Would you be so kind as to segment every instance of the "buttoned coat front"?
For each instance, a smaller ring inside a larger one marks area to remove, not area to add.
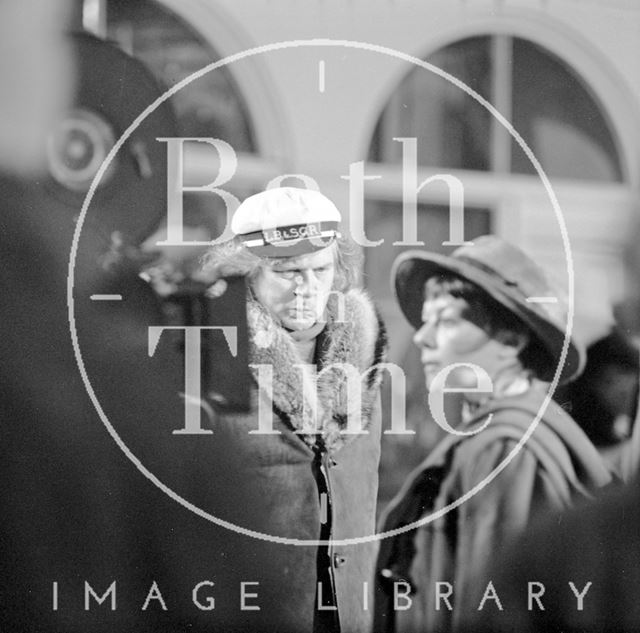
[[[259,595],[251,603],[261,606],[260,612],[240,612],[236,605],[215,617],[233,630],[312,632],[317,608],[317,559],[321,530],[332,538],[327,550],[341,632],[350,633],[370,631],[372,606],[370,598],[377,543],[348,544],[341,541],[374,535],[380,441],[379,368],[374,367],[384,359],[386,344],[383,328],[369,299],[361,290],[344,292],[344,305],[330,304],[326,326],[316,339],[315,368],[303,370],[290,337],[257,302],[250,300],[248,310],[251,368],[255,381],[252,393],[252,408],[249,414],[217,416],[213,423],[213,459],[219,460],[222,480],[219,493],[202,494],[215,516],[245,534],[243,561],[233,568],[234,582],[258,582],[252,590]],[[320,477],[326,486],[324,499],[318,481]]]

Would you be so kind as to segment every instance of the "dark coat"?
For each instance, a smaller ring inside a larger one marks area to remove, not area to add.
[[[607,483],[610,477],[596,450],[576,424],[559,406],[551,402],[531,436],[496,479],[480,486],[511,453],[533,421],[546,396],[542,388],[532,388],[525,394],[492,401],[480,408],[463,429],[468,431],[492,413],[493,419],[487,428],[476,435],[463,437],[451,435],[445,438],[413,474],[387,510],[381,522],[383,531],[399,528],[442,510],[442,516],[382,542],[377,571],[387,570],[388,581],[378,575],[375,631],[448,631],[457,629],[467,612],[477,610],[487,585],[486,571],[505,541],[526,528],[534,514],[567,509],[576,497]],[[391,593],[393,579],[410,581],[415,591],[410,610],[394,610]],[[440,581],[453,585],[452,611],[442,600],[436,610],[436,585]],[[443,511],[477,486],[478,490],[463,503]]]
[[[260,586],[261,630],[312,632],[316,612],[319,546],[312,542],[329,537],[336,541],[374,535],[380,444],[379,370],[364,373],[383,359],[386,344],[382,326],[369,299],[359,289],[346,292],[343,321],[337,311],[330,310],[327,325],[316,340],[316,364],[319,371],[335,363],[350,363],[357,369],[362,401],[350,397],[342,370],[334,369],[318,375],[317,403],[313,403],[311,382],[295,365],[301,363],[290,337],[256,301],[249,301],[250,361],[256,384],[253,389],[251,413],[217,416],[212,425],[214,450],[235,457],[225,473],[228,482],[245,488],[243,505],[210,496],[211,512],[216,516],[261,536],[246,543],[247,550],[270,551],[268,571],[249,564],[237,574],[248,580],[264,579]],[[335,586],[335,596],[342,633],[370,631],[372,606],[369,596],[377,547],[376,541],[359,544],[331,544],[319,554],[328,557],[327,576]],[[256,434],[259,410],[273,413],[273,434]],[[258,388],[259,364],[273,369],[272,397],[264,385]],[[361,416],[363,434],[345,434],[349,421],[354,422]],[[318,432],[313,431],[312,411],[318,411]],[[326,494],[326,506],[320,495]],[[279,539],[282,545],[272,543]]]
[[[520,633],[546,632],[555,633],[604,633],[640,631],[640,530],[640,483],[636,480],[626,487],[610,491],[595,502],[567,513],[560,524],[555,520],[546,520],[509,548],[502,563],[492,571],[504,610],[486,609],[484,613],[476,613],[465,629],[477,633],[498,633],[516,631]],[[527,603],[527,585],[534,579],[546,588],[539,605],[535,603],[530,610]],[[582,604],[578,602],[576,593],[583,595]]]

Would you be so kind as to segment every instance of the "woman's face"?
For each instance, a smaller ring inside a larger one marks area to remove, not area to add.
[[[252,287],[257,300],[275,316],[286,329],[298,331],[310,328],[322,317],[332,288],[335,275],[335,244],[318,251],[297,257],[284,258],[262,266],[253,280]]]
[[[422,312],[423,325],[414,336],[414,342],[420,349],[427,388],[430,389],[435,377],[438,373],[452,364],[461,363],[473,364],[485,370],[492,380],[497,376],[501,369],[512,363],[518,350],[491,337],[482,329],[462,316],[470,308],[466,300],[446,295],[424,300]],[[479,383],[476,372],[468,367],[459,367],[449,373],[446,382],[447,388],[475,389]]]

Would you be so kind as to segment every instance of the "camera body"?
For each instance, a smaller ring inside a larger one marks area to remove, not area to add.
[[[248,365],[248,339],[246,309],[246,278],[239,276],[218,279],[216,296],[211,295],[205,283],[191,280],[178,284],[174,292],[160,299],[165,323],[172,326],[200,328],[200,354],[201,396],[215,409],[227,412],[247,412],[250,406],[249,399],[251,376]],[[231,351],[224,329],[233,328],[232,339],[236,342]],[[184,357],[185,349],[183,337],[179,345]]]

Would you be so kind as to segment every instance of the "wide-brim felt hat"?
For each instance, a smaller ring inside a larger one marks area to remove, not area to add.
[[[452,274],[475,284],[525,323],[549,357],[548,370],[538,371],[538,378],[549,381],[554,378],[565,342],[565,332],[568,324],[567,315],[567,302],[560,291],[552,286],[542,269],[521,250],[496,236],[489,235],[475,238],[472,243],[459,247],[449,256],[433,252],[413,250],[402,253],[393,264],[392,280],[398,302],[403,313],[413,327],[419,329],[422,324],[422,308],[424,300],[424,284],[430,278]],[[566,359],[559,375],[559,385],[576,377],[583,370],[585,359],[584,347],[571,336],[568,342]]]

